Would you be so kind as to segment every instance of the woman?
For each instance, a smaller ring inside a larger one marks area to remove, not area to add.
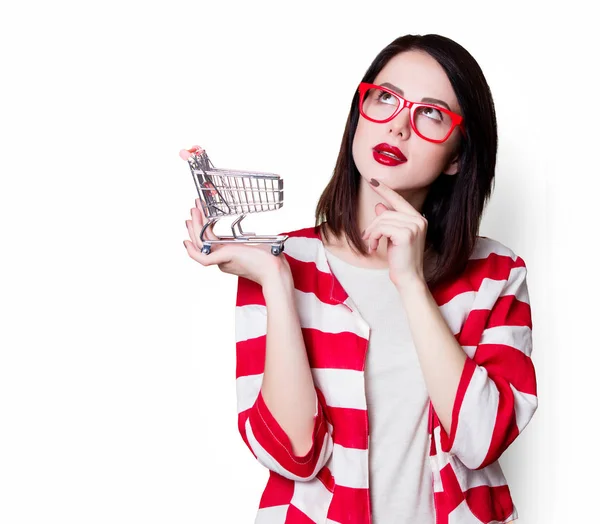
[[[258,511],[256,523],[508,523],[518,516],[498,459],[531,420],[537,406],[535,371],[531,359],[531,319],[524,261],[503,244],[477,234],[484,206],[491,193],[498,139],[493,102],[486,80],[474,58],[456,42],[437,35],[407,36],[397,39],[380,52],[364,75],[352,102],[334,174],[318,202],[315,226],[286,233],[285,256],[272,257],[267,246],[222,245],[206,256],[199,252],[199,232],[205,220],[199,208],[192,209],[192,221],[186,221],[191,240],[184,243],[189,255],[204,266],[217,264],[222,271],[239,275],[236,309],[237,381],[239,431],[251,451],[271,472]]]

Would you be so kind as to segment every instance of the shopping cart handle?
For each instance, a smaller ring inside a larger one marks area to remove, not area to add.
[[[204,150],[199,146],[196,145],[189,149],[182,149],[179,153],[180,157],[184,160],[188,160],[189,157],[193,154],[199,155],[203,153]]]

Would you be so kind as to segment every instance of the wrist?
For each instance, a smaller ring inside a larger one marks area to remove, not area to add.
[[[404,279],[401,282],[395,283],[395,286],[401,295],[410,295],[428,292],[429,290],[426,282],[424,278],[417,276]]]
[[[264,292],[267,293],[273,290],[282,291],[290,291],[294,289],[293,278],[289,267],[286,263],[279,260],[275,260],[273,265],[269,268],[262,279],[261,284]]]

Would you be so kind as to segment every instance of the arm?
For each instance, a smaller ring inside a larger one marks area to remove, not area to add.
[[[293,480],[310,480],[317,474],[331,455],[333,444],[323,411],[321,393],[315,388],[293,296],[294,288],[292,280],[283,272],[273,272],[273,277],[261,286],[243,277],[239,277],[236,307],[236,331],[238,426],[242,437],[259,462],[269,469]]]
[[[503,280],[484,279],[476,300],[479,305],[471,312],[462,331],[460,345],[451,332],[426,286],[412,285],[403,289],[403,296],[426,384],[434,407],[441,424],[442,450],[454,454],[470,469],[480,469],[496,461],[527,425],[537,408],[535,371],[530,357],[532,349],[532,326],[525,263],[519,258],[502,257],[502,261],[495,270],[504,274]],[[470,349],[467,355],[461,345]]]

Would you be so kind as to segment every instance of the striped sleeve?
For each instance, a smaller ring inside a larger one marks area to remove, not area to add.
[[[316,387],[317,398],[315,410],[311,449],[302,457],[294,454],[289,438],[267,407],[261,392],[266,350],[267,316],[266,306],[261,286],[250,280],[239,276],[237,290],[235,328],[236,334],[236,382],[238,421],[238,428],[244,441],[259,462],[268,469],[292,480],[307,481],[313,479],[325,464],[331,455],[333,448],[331,433],[323,411],[324,400],[321,391]]]
[[[527,271],[524,261],[519,257],[494,257],[490,276],[483,279],[476,298],[478,305],[470,314],[465,325],[465,336],[461,343],[464,347],[474,343],[475,347],[466,360],[460,380],[453,409],[450,436],[442,429],[442,449],[455,455],[470,469],[482,469],[497,460],[528,424],[537,408],[538,403],[535,370],[531,359],[532,345],[532,321],[526,277]],[[479,340],[469,341],[469,333],[481,334]]]

